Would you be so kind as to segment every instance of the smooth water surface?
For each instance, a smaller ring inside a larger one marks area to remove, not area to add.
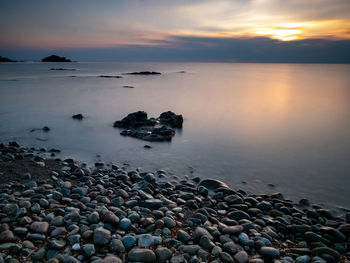
[[[296,200],[304,196],[312,201],[350,207],[350,160],[350,65],[278,64],[193,63],[14,63],[0,64],[0,140],[6,142],[15,140],[24,145],[31,146],[62,149],[62,157],[70,156],[91,162],[101,159],[119,164],[126,162],[145,170],[166,169],[170,173],[220,179],[234,188],[240,188],[257,193],[281,191],[288,197]],[[155,118],[163,111],[171,110],[184,116],[184,126],[169,143],[150,143],[119,135],[120,130],[112,128],[113,122],[136,110],[143,110]],[[140,70],[151,70],[163,72],[158,76],[137,76],[125,75],[120,79],[108,79],[95,77],[99,75],[113,75]],[[87,117],[82,121],[72,120],[71,115],[81,113]],[[52,67],[74,68],[78,71],[50,71]],[[34,128],[41,128],[46,125],[52,129],[47,133],[40,131],[29,132]],[[146,143],[154,147],[149,150],[142,148]],[[131,89],[123,88],[124,84],[135,87]]]

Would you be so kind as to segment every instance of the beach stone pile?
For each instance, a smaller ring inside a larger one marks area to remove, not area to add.
[[[137,111],[129,114],[121,120],[114,123],[113,127],[118,128],[123,128],[120,134],[124,136],[129,136],[137,138],[142,140],[149,141],[170,141],[175,134],[174,128],[181,128],[183,124],[183,119],[182,115],[178,115],[170,111],[164,112],[157,118],[148,118],[147,112],[141,111]]]
[[[342,216],[335,216],[331,211],[316,205],[310,205],[306,199],[301,200],[301,205],[284,198],[280,193],[269,195],[248,194],[241,190],[235,191],[217,180],[202,180],[197,177],[175,180],[163,170],[152,173],[143,173],[137,170],[127,170],[114,164],[95,163],[97,167],[90,168],[71,159],[62,160],[56,159],[59,168],[52,170],[50,176],[34,181],[30,179],[4,182],[0,186],[0,262],[46,262],[59,263],[92,262],[111,263],[115,262],[178,263],[223,262],[231,263],[288,262],[313,263],[336,262],[349,262],[350,254],[349,244],[350,224],[350,212]],[[9,161],[32,156],[34,164],[37,156],[27,149],[14,144],[12,146],[0,144],[0,164]],[[40,156],[40,162],[46,164],[49,160]],[[165,178],[167,182],[162,182],[159,178]]]

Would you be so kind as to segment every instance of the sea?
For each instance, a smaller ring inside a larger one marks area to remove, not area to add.
[[[63,159],[71,157],[91,165],[98,161],[117,164],[128,169],[137,168],[145,172],[167,170],[169,181],[185,177],[211,178],[221,180],[233,188],[256,194],[280,192],[287,198],[297,201],[304,197],[315,203],[336,207],[350,208],[350,65],[332,64],[278,64],[256,63],[153,63],[87,62],[59,63],[21,62],[17,63],[0,63],[0,142],[16,141],[23,146],[49,149],[57,148],[63,151],[56,156]],[[140,110],[147,112],[149,117],[158,117],[162,112],[170,110],[184,117],[183,129],[176,129],[176,134],[170,142],[148,142],[120,135],[120,130],[113,127],[113,123],[131,113]],[[161,75],[127,75],[123,73],[155,70]],[[81,121],[72,119],[72,115],[82,113],[85,118]],[[50,132],[43,132],[41,128],[48,125]],[[120,76],[123,78],[102,78],[101,76]],[[149,149],[143,148],[147,144],[153,148]],[[60,68],[69,70],[50,70]]]

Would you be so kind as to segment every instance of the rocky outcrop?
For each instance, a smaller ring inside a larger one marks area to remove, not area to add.
[[[182,115],[177,115],[170,111],[162,113],[159,118],[148,118],[147,112],[141,111],[137,111],[139,112],[130,113],[120,121],[116,121],[113,126],[116,128],[124,128],[125,130],[121,131],[121,135],[125,136],[129,136],[148,141],[169,141],[175,135],[175,131],[173,128],[182,128],[183,119]]]
[[[71,60],[67,59],[64,57],[60,57],[56,55],[53,55],[46,57],[42,59],[42,62],[71,62]]]

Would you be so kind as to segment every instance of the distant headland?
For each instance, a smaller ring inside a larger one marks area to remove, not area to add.
[[[0,56],[0,62],[16,62],[16,61],[9,59],[5,57]]]

